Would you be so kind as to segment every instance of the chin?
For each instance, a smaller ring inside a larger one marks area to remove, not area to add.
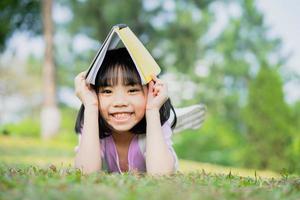
[[[127,132],[131,130],[134,126],[135,125],[116,125],[110,124],[111,126],[114,130],[114,131],[119,132]]]

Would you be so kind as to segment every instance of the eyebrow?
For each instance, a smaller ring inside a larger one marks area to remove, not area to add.
[[[125,86],[138,86],[140,84],[138,83],[126,83]]]
[[[124,84],[121,84],[127,87],[128,86],[142,86],[138,83],[128,83]],[[114,85],[109,83],[107,84],[101,86],[99,86],[103,88],[104,87],[112,87],[116,85]]]
[[[106,84],[99,86],[102,87],[112,87],[113,85],[109,83],[106,83]]]

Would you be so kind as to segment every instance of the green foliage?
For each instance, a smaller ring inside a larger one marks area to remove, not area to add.
[[[15,123],[10,123],[0,126],[0,134],[5,135],[24,137],[32,137],[39,138],[40,136],[40,120],[39,115],[40,114],[36,113],[31,116],[32,117],[27,117],[20,121]],[[68,140],[73,141],[77,141],[77,137],[76,139],[75,134],[74,128],[76,115],[77,111],[76,110],[63,105],[60,106],[61,118],[61,125],[59,134],[56,137],[56,139]]]
[[[263,168],[268,168],[280,170],[289,166],[286,158],[287,148],[291,141],[290,115],[289,110],[284,100],[281,80],[278,74],[275,70],[265,67],[259,71],[257,76],[250,85],[249,96],[249,101],[245,111],[245,116],[247,128],[247,138],[249,143],[246,164],[248,166],[253,166]]]
[[[217,38],[209,44],[209,48],[204,50],[204,59],[212,63],[208,67],[210,72],[208,77],[204,78],[198,78],[198,81],[205,89],[197,91],[197,95],[207,106],[214,115],[221,117],[229,123],[231,123],[237,133],[244,134],[244,122],[241,111],[247,100],[248,84],[253,78],[253,74],[266,64],[270,55],[276,55],[275,67],[283,67],[285,58],[280,53],[280,41],[276,38],[270,38],[267,34],[268,28],[264,20],[263,14],[256,8],[254,0],[246,0],[248,1],[230,2],[237,6],[240,10],[240,16],[229,17],[227,25]],[[219,0],[216,3],[223,5]]]
[[[0,128],[1,134],[6,135],[28,137],[28,136],[33,137],[39,137],[40,133],[40,125],[38,120],[37,119],[27,118],[17,123],[11,123],[3,125]]]
[[[2,0],[0,4],[0,8],[1,12],[0,17],[1,24],[0,29],[0,51],[3,51],[5,47],[5,42],[12,36],[14,32],[19,31],[26,31],[30,33],[41,33],[42,27],[41,17],[40,12],[40,2],[36,0],[21,0],[17,1],[7,0]]]
[[[154,49],[161,49],[161,54],[158,59],[160,62],[161,66],[165,67],[165,70],[169,72],[175,71],[189,75],[191,80],[194,80],[195,67],[195,63],[198,59],[202,59],[204,57],[202,53],[198,53],[207,50],[207,48],[204,44],[200,39],[200,38],[204,37],[207,32],[213,21],[213,15],[208,11],[207,7],[212,1],[206,5],[201,8],[197,7],[193,2],[177,1],[175,9],[172,14],[174,14],[174,19],[166,23],[162,28],[158,29],[157,34],[159,39],[156,44],[152,44]]]
[[[204,172],[198,172],[187,174],[176,174],[169,176],[154,177],[141,174],[126,174],[122,175],[118,174],[94,173],[89,175],[84,175],[78,170],[68,167],[59,167],[52,165],[46,168],[42,168],[35,166],[9,166],[4,164],[0,164],[0,199],[61,199],[62,197],[68,199],[89,199],[99,197],[102,199],[296,199],[300,196],[299,181],[296,177],[292,178],[285,178],[277,180],[273,179],[250,178],[235,176],[231,174],[209,174]]]
[[[203,126],[200,130],[196,131],[187,131],[175,136],[175,149],[179,157],[183,159],[195,160],[197,161],[213,163],[224,165],[231,165],[229,166],[239,165],[240,160],[242,155],[240,149],[242,149],[243,143],[241,136],[237,134],[235,134],[232,127],[222,119],[212,116],[208,116]]]
[[[100,2],[96,0],[90,0],[86,1],[82,1],[72,2],[67,3],[62,1],[61,3],[71,7],[72,11],[77,14],[73,16],[74,18],[69,25],[71,32],[76,33],[82,33],[94,39],[99,40],[104,40],[111,27],[116,24],[125,23],[132,27],[135,27],[137,32],[140,33],[141,28],[148,24],[147,19],[142,17],[144,15],[143,12],[142,1],[136,0],[124,1],[109,1],[105,0]]]

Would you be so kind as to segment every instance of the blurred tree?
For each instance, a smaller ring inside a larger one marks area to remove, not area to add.
[[[214,18],[213,15],[208,8],[214,1],[192,1],[175,1],[174,9],[167,12],[163,9],[157,14],[166,22],[162,25],[153,25],[157,26],[156,35],[151,36],[158,41],[152,45],[153,50],[160,53],[158,53],[161,64],[169,72],[177,72],[181,75],[187,75],[190,80],[195,80],[195,62],[203,57],[202,52],[205,50],[206,46],[201,40],[208,31]]]
[[[32,34],[42,34],[42,30],[44,30],[45,46],[46,47],[45,54],[45,64],[43,73],[44,87],[43,89],[44,93],[44,103],[41,115],[42,135],[44,137],[49,137],[58,131],[60,116],[56,104],[55,70],[54,66],[53,49],[53,33],[52,10],[52,0],[39,1],[33,0],[22,0],[18,1],[10,0],[5,0],[0,3],[1,12],[0,17],[1,24],[0,31],[0,50],[3,51],[6,46],[6,41],[16,32],[24,32]]]
[[[36,34],[41,33],[42,25],[40,15],[40,6],[38,1],[32,0],[22,0],[18,1],[12,0],[4,0],[0,2],[0,19],[1,23],[0,30],[0,52],[3,53],[7,46],[7,41],[12,37],[15,32],[27,31],[32,34]],[[31,75],[24,77],[24,75],[20,73],[21,69],[8,66],[1,62],[0,71],[0,108],[1,106],[0,124],[2,124],[7,116],[11,116],[6,112],[9,112],[9,102],[11,101],[11,97],[18,95],[25,96],[27,97],[31,95],[35,87],[30,87],[34,82]],[[13,61],[11,61],[10,64],[15,65],[17,64]],[[22,116],[21,114],[17,116]]]
[[[284,97],[282,87],[282,82],[280,77],[276,70],[265,67],[262,66],[256,78],[251,82],[250,86],[248,103],[245,112],[245,116],[247,127],[247,136],[249,144],[245,162],[246,162],[246,166],[250,166],[262,168],[269,168],[277,170],[280,170],[288,167],[287,152],[287,148],[291,141],[292,132],[290,124],[291,123],[290,112],[288,107],[284,101]]]
[[[0,18],[1,23],[0,30],[0,51],[4,50],[7,40],[17,31],[27,31],[32,34],[41,34],[42,30],[42,24],[40,14],[40,2],[35,0],[2,0],[0,3],[0,11],[1,9]]]
[[[59,129],[60,123],[60,115],[59,111],[57,107],[56,96],[55,68],[54,64],[53,53],[53,30],[52,9],[53,5],[52,4],[52,0],[43,0],[42,3],[43,24],[44,29],[45,47],[45,52],[43,74],[43,89],[44,95],[43,105],[41,113],[41,133],[43,138],[48,138],[52,137],[57,134]]]
[[[113,25],[126,22],[129,26],[134,28],[134,29],[139,35],[145,27],[149,26],[149,22],[147,22],[147,17],[143,13],[144,9],[142,5],[142,1],[138,0],[120,1],[111,1],[105,0],[101,1],[93,0],[86,0],[88,1],[65,2],[60,3],[66,4],[71,7],[72,11],[77,15],[73,15],[73,19],[70,24],[70,30],[74,33],[82,33],[98,41],[103,41],[109,31]]]
[[[247,0],[243,1],[232,1],[228,6],[236,6],[240,10],[240,14],[235,16],[229,16],[228,23],[224,30],[211,44],[210,48],[206,53],[207,58],[211,63],[209,76],[201,82],[207,89],[212,91],[212,95],[206,95],[206,89],[200,96],[212,110],[211,111],[221,116],[234,126],[237,132],[243,132],[243,123],[241,115],[241,109],[245,104],[247,98],[248,84],[266,60],[273,59],[273,66],[278,68],[283,66],[285,59],[280,53],[281,42],[279,39],[269,37],[267,33],[269,29],[266,25],[262,13],[256,8],[254,0]]]

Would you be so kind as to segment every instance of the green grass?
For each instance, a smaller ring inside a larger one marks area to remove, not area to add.
[[[52,164],[59,166],[63,165],[65,166],[73,164],[73,160],[75,156],[74,148],[77,144],[76,137],[75,135],[71,135],[71,137],[62,136],[49,140],[44,141],[38,138],[30,137],[8,136],[0,136],[1,145],[0,146],[0,161],[4,162],[8,164],[25,164],[29,165],[34,164],[43,167]],[[231,173],[235,175],[253,177],[258,176],[264,178],[276,178],[280,177],[280,174],[270,171],[263,171],[251,169],[246,169],[230,167],[226,167],[207,163],[203,163],[185,160],[179,160],[179,170],[184,173],[186,173],[205,170],[206,172],[213,173],[221,173],[226,174]]]
[[[83,175],[80,171],[76,170],[72,167],[73,160],[75,155],[74,150],[76,143],[76,137],[73,135],[69,136],[58,137],[52,140],[44,141],[38,138],[9,136],[0,136],[0,199],[88,199],[96,198],[99,199],[300,199],[300,181],[299,177],[286,174],[279,174],[268,171],[257,171],[249,169],[232,168],[219,166],[211,164],[180,160],[180,172],[171,176],[153,177],[142,174],[126,174],[122,175],[116,174],[96,173],[89,175]]]
[[[42,166],[46,166],[48,164],[53,164],[57,165],[62,163],[66,164],[70,164],[75,154],[73,150],[76,144],[74,140],[66,140],[58,138],[51,140],[45,141],[38,138],[25,137],[5,136],[0,136],[0,160],[6,163],[15,164],[33,164]]]
[[[300,195],[300,183],[299,179],[293,178],[271,179],[252,178],[235,176],[228,174],[219,175],[202,172],[189,173],[187,174],[178,173],[171,176],[153,177],[140,174],[127,174],[121,175],[117,174],[95,173],[88,175],[83,175],[79,171],[69,167],[56,167],[53,165],[47,168],[42,168],[34,166],[8,166],[2,163],[0,166],[0,199],[79,199],[91,199],[95,198],[100,199],[157,199],[299,199]]]

